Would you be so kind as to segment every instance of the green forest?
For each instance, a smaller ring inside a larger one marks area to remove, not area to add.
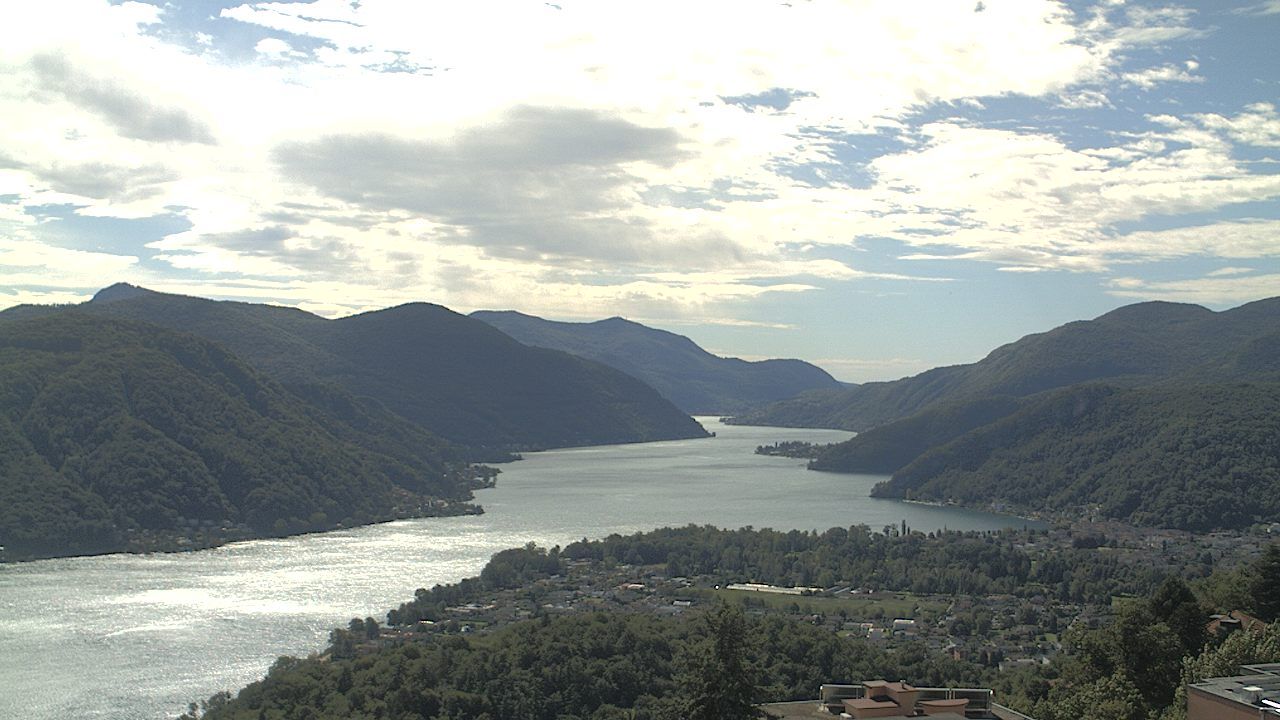
[[[1066,632],[1069,652],[1051,664],[1004,673],[930,651],[917,640],[886,649],[794,619],[756,613],[722,602],[676,618],[621,612],[594,612],[532,618],[477,635],[418,633],[384,636],[372,617],[332,631],[326,652],[308,659],[280,658],[263,679],[238,692],[215,695],[187,715],[212,720],[366,718],[480,720],[513,717],[553,720],[599,720],[751,717],[754,711],[740,703],[812,699],[821,683],[899,678],[920,686],[994,687],[1001,702],[1045,720],[1178,720],[1183,683],[1232,671],[1241,663],[1280,661],[1280,623],[1263,633],[1239,632],[1221,641],[1204,632],[1213,603],[1176,577],[1149,578],[1142,595],[1119,601],[1113,619],[1093,630],[1082,624]],[[1007,537],[872,534],[860,529],[808,533],[684,528],[581,543],[549,551],[530,546],[498,553],[477,578],[427,591],[389,615],[392,622],[412,625],[439,604],[475,598],[483,588],[522,587],[536,578],[564,571],[564,563],[587,558],[606,563],[629,558],[646,562],[690,562],[689,557],[711,558],[736,548],[761,568],[807,563],[835,567],[839,561],[820,557],[862,550],[871,559],[898,560],[909,585],[915,572],[931,577],[937,568],[906,560],[922,558],[912,546],[964,545],[950,560],[967,571],[1000,575],[1001,552],[982,552],[981,545],[1000,546]],[[1280,588],[1280,544],[1274,544],[1253,564],[1228,574],[1262,617],[1276,620],[1275,591]],[[863,557],[844,558],[855,568]],[[699,712],[710,705],[720,712]]]
[[[479,637],[435,636],[348,658],[279,659],[263,681],[244,688],[235,699],[218,695],[206,703],[205,720],[384,718],[388,720],[527,718],[531,720],[664,720],[690,717],[687,710],[700,699],[696,689],[708,665],[698,662],[701,649],[713,642],[715,625],[702,618],[687,620],[615,613],[597,613],[522,622]],[[774,618],[743,617],[737,611],[750,701],[812,698],[821,682],[886,676],[920,678],[920,684],[969,685],[980,679],[978,667],[929,655],[922,646],[886,651],[810,626]]]
[[[1097,553],[1087,546],[1029,552],[1021,547],[1036,540],[1038,531],[899,533],[877,533],[863,526],[822,531],[724,530],[709,526],[689,526],[573,543],[560,550],[513,549],[496,554],[478,577],[417,592],[415,598],[388,613],[393,626],[440,618],[445,607],[475,601],[491,590],[516,587],[562,572],[564,560],[588,560],[636,565],[663,565],[667,576],[697,575],[718,578],[722,582],[761,582],[783,586],[824,587],[845,584],[921,594],[971,595],[1000,594],[1029,596],[1040,594],[1070,602],[1105,604],[1115,595],[1150,593],[1165,575],[1151,564],[1126,562],[1115,553]],[[1192,575],[1203,570],[1189,566],[1182,571]]]
[[[702,427],[641,381],[611,367],[562,352],[524,345],[484,322],[429,303],[413,303],[331,320],[293,308],[165,294],[122,284],[101,290],[92,301],[76,307],[82,312],[143,321],[202,337],[222,345],[262,374],[286,385],[333,385],[355,396],[372,398],[397,415],[470,451],[473,459],[488,459],[499,452],[706,436]]]
[[[971,400],[944,402],[909,417],[867,430],[846,441],[830,445],[816,454],[808,468],[815,470],[856,473],[892,474],[932,448],[943,446],[970,431],[985,426],[1018,410],[1022,405],[1019,399],[1006,396],[992,396]]]
[[[299,388],[304,398],[267,379],[214,343],[141,323],[66,311],[38,318],[3,323],[0,334],[0,541],[8,559],[117,551],[132,548],[153,549],[156,537],[286,535],[438,511],[441,504],[469,499],[476,477],[453,446],[388,413],[375,403],[356,399],[332,387]]]
[[[1124,389],[1099,385],[1078,386],[1027,402],[1022,409],[921,454],[873,492],[879,497],[902,497],[983,506],[998,501],[1020,510],[1092,513],[1137,524],[1200,531],[1243,527],[1280,516],[1280,384],[1236,384]]]
[[[1234,577],[1238,589],[1248,597],[1257,616],[1271,623],[1261,631],[1243,630],[1218,638],[1205,630],[1209,614],[1217,609],[1176,577],[1170,577],[1149,595],[1119,602],[1112,621],[1096,629],[1073,627],[1064,638],[1071,652],[1051,665],[1000,676],[993,686],[1010,705],[1041,720],[1076,720],[1085,716],[1099,720],[1186,720],[1186,686],[1207,678],[1238,675],[1243,664],[1280,662],[1280,549],[1280,543],[1273,543],[1253,565]]]

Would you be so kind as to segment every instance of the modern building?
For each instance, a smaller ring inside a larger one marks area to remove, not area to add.
[[[1241,666],[1242,674],[1237,676],[1212,678],[1188,686],[1187,701],[1187,720],[1280,720],[1280,663]]]

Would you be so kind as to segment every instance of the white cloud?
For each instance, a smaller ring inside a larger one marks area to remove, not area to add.
[[[887,237],[915,247],[904,257],[980,260],[1014,273],[1056,269],[1095,271],[1144,258],[1240,252],[1266,244],[1239,229],[1219,246],[1182,235],[1115,237],[1116,223],[1278,197],[1280,178],[1252,173],[1233,157],[1234,145],[1277,146],[1276,108],[1258,104],[1241,112],[1160,118],[1154,131],[1082,148],[1044,129],[939,120],[920,127],[915,117],[930,108],[982,108],[1011,95],[1109,112],[1120,106],[1119,90],[1198,80],[1196,64],[1132,67],[1126,51],[1198,36],[1190,11],[1113,5],[1082,11],[1048,0],[991,0],[984,8],[943,0],[922,7],[899,2],[561,4],[352,2],[250,3],[222,11],[223,22],[267,34],[248,56],[227,63],[219,36],[196,36],[194,50],[168,44],[151,30],[167,16],[152,4],[54,0],[29,4],[0,33],[0,191],[21,199],[0,207],[0,220],[27,224],[22,207],[70,202],[81,216],[135,218],[178,212],[192,227],[149,244],[177,275],[150,277],[200,289],[306,303],[332,314],[424,297],[465,308],[506,304],[549,314],[612,314],[623,308],[643,317],[734,318],[735,304],[779,293],[802,293],[837,282],[946,280],[902,272],[872,272],[822,256],[866,238]],[[869,163],[859,182],[842,177],[847,134],[895,134],[904,144]],[[787,89],[786,109],[755,112],[723,98],[756,96]],[[799,167],[828,182],[802,182],[788,173]],[[142,273],[111,259],[102,271]],[[209,277],[210,286],[177,278]],[[22,239],[39,243],[38,227]]]
[[[131,272],[137,261],[136,257],[56,247],[39,241],[0,237],[0,285],[16,288],[27,286],[65,288],[95,287],[103,277],[114,277]]]
[[[83,302],[90,299],[91,295],[64,291],[46,291],[12,290],[0,289],[0,310],[17,305],[27,304],[40,305],[75,304]]]
[[[1111,226],[1153,217],[1219,209],[1240,202],[1280,199],[1280,175],[1255,173],[1233,157],[1233,137],[1261,143],[1267,136],[1270,107],[1256,106],[1236,117],[1203,116],[1154,118],[1168,130],[1153,131],[1114,146],[1076,150],[1048,133],[989,129],[951,122],[933,123],[920,128],[922,143],[901,153],[882,156],[870,165],[878,183],[863,194],[874,199],[872,207],[900,209],[900,216],[881,212],[860,222],[867,234],[891,237],[923,250],[902,255],[905,260],[977,260],[996,263],[1011,271],[1046,269],[1105,271],[1111,264],[1186,256],[1253,257],[1274,254],[1277,234],[1272,224],[1250,221],[1229,222],[1214,226],[1116,236]]]
[[[1280,220],[1247,219],[1156,231],[1132,232],[1109,241],[1109,249],[1116,254],[1128,254],[1148,259],[1166,259],[1194,255],[1236,259],[1280,257]]]
[[[1241,267],[1224,267],[1208,273],[1207,277],[1220,277],[1247,274],[1254,272],[1253,268]]]
[[[1145,300],[1161,300],[1223,306],[1274,296],[1280,285],[1280,274],[1261,274],[1237,277],[1220,276],[1168,281],[1154,281],[1131,277],[1117,278],[1111,282],[1110,295]]]
[[[1172,64],[1148,68],[1135,72],[1125,73],[1120,76],[1124,82],[1137,86],[1145,90],[1149,90],[1162,83],[1175,82],[1197,83],[1204,82],[1204,77],[1191,74],[1197,67],[1195,63],[1186,63],[1180,66]]]
[[[1241,14],[1266,15],[1280,14],[1280,0],[1266,0],[1256,5],[1238,10],[1237,12]]]
[[[1257,103],[1247,107],[1245,112],[1233,117],[1226,117],[1216,114],[1198,114],[1193,117],[1200,126],[1209,130],[1223,132],[1236,142],[1261,147],[1280,147],[1280,115],[1272,103]]]
[[[278,38],[265,38],[255,43],[255,51],[265,56],[280,57],[298,54],[288,42]]]

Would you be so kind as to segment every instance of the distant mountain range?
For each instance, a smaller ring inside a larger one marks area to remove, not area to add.
[[[513,311],[479,311],[471,314],[525,344],[562,351],[603,363],[633,376],[653,387],[683,411],[693,414],[729,414],[815,389],[836,389],[843,386],[822,369],[803,361],[791,359],[775,359],[752,362],[713,355],[686,337],[617,317],[586,323],[555,322]]]
[[[219,343],[257,369],[288,386],[330,384],[357,396],[373,398],[391,411],[452,442],[472,448],[532,449],[703,437],[706,430],[643,383],[612,368],[564,353],[523,345],[487,324],[433,304],[416,303],[330,320],[294,308],[213,300],[155,292],[122,284],[106,288],[81,307],[84,312],[139,320],[200,336]]]
[[[296,309],[164,294],[122,284],[103,289],[89,302],[73,306],[19,306],[0,313],[0,544],[4,560],[212,544],[231,539],[322,530],[401,517],[477,511],[463,502],[486,473],[467,464],[519,450],[707,436],[706,430],[641,381],[611,367],[557,351],[526,346],[488,325],[438,306],[418,303],[331,321]]]
[[[215,343],[148,324],[72,310],[0,323],[0,543],[9,559],[171,547],[165,542],[202,535],[211,543],[235,537],[286,534],[444,511],[442,506],[471,497],[472,477],[458,449],[368,401],[359,400],[333,388],[300,388],[311,397],[307,400],[268,379]]]
[[[1091,321],[1073,323],[1001,347],[977,364],[937,369],[893,383],[877,383],[827,395],[814,393],[749,414],[739,421],[864,429],[857,437],[824,450],[810,464],[811,469],[894,474],[874,490],[876,495],[1035,511],[1096,514],[1143,524],[1204,530],[1280,520],[1280,297],[1218,313],[1193,305],[1146,303],[1124,307]]]
[[[834,428],[862,431],[909,416],[937,404],[980,397],[1004,395],[1019,397],[1089,381],[1103,381],[1129,387],[1170,381],[1195,382],[1269,378],[1280,379],[1277,355],[1270,352],[1280,347],[1280,298],[1271,298],[1218,313],[1196,305],[1152,302],[1125,306],[1093,320],[1069,323],[1045,333],[1028,336],[998,348],[978,363],[937,368],[915,376],[891,382],[874,382],[843,389],[813,391],[741,414],[732,421],[740,424]]]

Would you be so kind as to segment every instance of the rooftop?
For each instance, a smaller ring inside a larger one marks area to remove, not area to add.
[[[1253,673],[1239,676],[1211,678],[1190,685],[1189,690],[1259,710],[1259,717],[1265,712],[1280,719],[1280,663],[1271,663],[1245,666],[1241,669]]]
[[[822,684],[819,699],[794,702],[770,703],[761,706],[769,716],[783,720],[831,720],[842,715],[846,717],[918,717],[925,716],[939,720],[1034,720],[992,702],[992,693],[990,689],[914,687],[906,683],[874,680],[853,685]]]

